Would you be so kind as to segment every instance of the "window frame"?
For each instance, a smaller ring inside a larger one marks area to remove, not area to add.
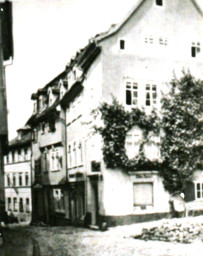
[[[124,39],[120,39],[119,42],[119,49],[121,50],[125,50],[126,43]]]
[[[193,182],[195,183],[195,200],[202,201],[203,199],[203,181],[197,181]],[[200,184],[200,189],[197,188],[197,185]],[[200,197],[198,197],[198,193],[200,193]]]
[[[137,80],[131,79],[125,79],[125,105],[129,107],[137,107],[139,103],[139,83],[135,81]],[[133,102],[135,101],[136,103],[134,104]],[[130,103],[127,102],[131,101],[130,102]],[[129,98],[130,96],[130,100]]]
[[[164,5],[164,0],[155,0],[155,6],[159,7],[163,7]]]
[[[18,202],[17,197],[14,197],[13,200],[13,210],[14,212],[18,212]]]
[[[152,107],[157,106],[157,101],[158,97],[157,92],[157,84],[153,83],[145,83],[145,107]],[[147,101],[149,101],[149,105],[148,106]],[[153,89],[154,87],[155,89],[155,90]],[[147,96],[148,94],[149,98]],[[146,88],[148,87],[149,89]],[[155,94],[155,99],[154,97]]]
[[[148,206],[151,207],[155,206],[154,205],[154,183],[153,181],[149,181],[145,180],[147,181],[134,181],[133,184],[133,207],[139,207],[143,210],[146,210]],[[148,184],[152,185],[151,192],[152,190],[151,199],[151,203],[140,204],[136,204],[135,201],[135,197],[134,186],[137,185],[145,185],[143,184]]]
[[[26,198],[25,211],[26,213],[30,213],[31,212],[30,207],[30,198]]]
[[[196,58],[200,55],[201,51],[201,45],[200,41],[196,42],[192,42],[191,45],[191,56],[192,58]]]
[[[54,211],[57,213],[65,213],[65,202],[64,191],[60,188],[55,188],[57,189],[53,189],[54,205]]]

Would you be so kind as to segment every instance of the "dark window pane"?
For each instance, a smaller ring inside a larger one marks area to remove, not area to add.
[[[191,49],[191,53],[192,57],[196,57],[196,47],[192,47]]]
[[[197,190],[200,190],[200,183],[197,183]]]
[[[163,0],[156,0],[156,5],[161,6],[163,5]]]
[[[200,192],[197,192],[197,198],[200,198]]]
[[[120,49],[125,49],[125,41],[124,40],[120,40]]]
[[[126,91],[126,103],[127,105],[131,105],[132,104],[132,100],[131,91],[127,90]]]

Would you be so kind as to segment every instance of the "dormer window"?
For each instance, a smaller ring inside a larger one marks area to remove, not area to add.
[[[192,44],[191,51],[191,56],[194,58],[199,54],[201,50],[200,46],[200,42],[196,42],[198,43],[193,42]]]
[[[157,6],[163,6],[163,0],[155,0]]]
[[[120,40],[120,49],[123,50],[125,49],[125,40]]]

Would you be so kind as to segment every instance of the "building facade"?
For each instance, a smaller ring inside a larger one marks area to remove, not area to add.
[[[40,191],[38,196],[41,207],[34,206],[37,210],[41,209],[41,216],[49,223],[47,216],[51,213],[53,221],[57,219],[56,210],[60,207],[61,215],[67,223],[99,225],[105,221],[109,226],[158,218],[170,215],[169,193],[165,190],[158,170],[153,169],[125,172],[121,169],[107,169],[103,156],[103,141],[101,136],[95,132],[94,126],[102,125],[100,113],[93,114],[93,110],[97,109],[102,102],[112,103],[112,96],[128,110],[135,108],[144,109],[146,113],[150,114],[153,108],[160,109],[161,105],[160,101],[162,94],[167,94],[168,84],[175,74],[180,77],[183,69],[189,69],[196,78],[203,78],[203,65],[201,48],[203,35],[203,14],[195,1],[191,0],[183,0],[179,1],[171,0],[140,0],[120,24],[111,26],[107,32],[99,34],[89,40],[88,45],[79,51],[66,67],[62,73],[42,89],[32,96],[37,112],[33,114],[28,123],[32,125],[33,134],[37,135],[36,142],[33,146],[33,163],[39,159],[41,163],[36,162],[35,172],[35,187]],[[142,130],[134,126],[127,134],[125,149],[129,158],[133,158],[136,154],[138,141],[142,139]],[[194,200],[201,200],[202,171],[198,169],[194,176]],[[159,148],[155,145],[149,145],[144,152],[148,160],[159,159],[160,155]],[[48,124],[55,127],[54,131],[46,131]],[[62,166],[59,161],[54,163],[54,159],[61,159]],[[52,195],[46,199],[41,194]],[[36,180],[39,172],[40,181]],[[62,199],[65,201],[59,206]]]
[[[64,113],[61,109],[59,103],[60,99],[62,98],[67,85],[62,72],[61,74],[43,88],[34,93],[32,96],[34,107],[33,115],[28,121],[32,128],[33,139],[32,148],[33,153],[32,164],[34,171],[34,177],[32,186],[33,198],[33,222],[37,221],[41,221],[52,224],[62,224],[67,222],[67,211],[65,210],[68,204],[67,193],[66,165],[65,128],[65,117]]]
[[[4,177],[5,189],[5,200],[6,210],[11,221],[14,221],[30,223],[31,221],[32,204],[31,185],[32,180],[31,157],[31,132],[29,127],[24,127],[18,130],[18,136],[9,143],[9,149],[8,153],[4,158],[4,163],[5,173]]]

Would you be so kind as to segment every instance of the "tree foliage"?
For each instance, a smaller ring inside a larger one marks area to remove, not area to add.
[[[196,80],[189,72],[187,73],[183,72],[183,76],[179,79],[175,77],[170,84],[170,91],[162,100],[162,118],[161,125],[164,132],[161,145],[161,153],[163,161],[163,167],[160,173],[163,178],[165,187],[170,193],[177,191],[184,191],[185,188],[188,181],[191,181],[193,174],[197,169],[197,164],[202,161],[203,153],[201,142],[203,131],[203,127],[200,121],[200,119],[203,113],[203,85],[202,81]]]

